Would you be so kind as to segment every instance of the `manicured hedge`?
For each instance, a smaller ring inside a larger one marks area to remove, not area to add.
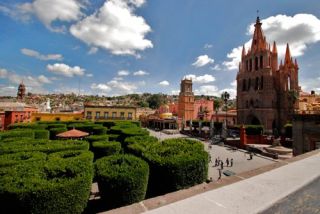
[[[51,160],[55,160],[59,159],[70,160],[74,161],[75,160],[91,162],[93,162],[93,153],[89,151],[83,150],[65,150],[67,151],[63,151],[51,153],[48,155],[48,159]]]
[[[76,159],[72,160],[58,159],[54,159],[46,161],[31,162],[27,164],[20,164],[13,167],[4,167],[0,168],[0,213],[33,213],[37,214],[48,213],[82,213],[87,204],[90,192],[93,175],[93,168],[92,161],[80,161]]]
[[[121,143],[119,142],[114,142],[116,141],[111,142],[105,141],[96,141],[92,143],[92,151],[93,149],[95,159],[97,159],[105,156],[114,155],[120,153],[121,149]]]
[[[9,131],[1,133],[0,134],[0,140],[3,140],[7,138],[21,138],[23,137],[30,138],[34,139],[35,137],[34,131],[32,130],[11,130],[13,131]]]
[[[124,148],[127,148],[129,144],[130,145],[136,143],[143,143],[141,142],[150,143],[154,143],[158,142],[158,139],[156,137],[152,136],[134,136],[130,137],[127,137],[124,142]]]
[[[108,141],[109,137],[108,135],[91,135],[85,138],[91,145],[92,142],[99,141]]]
[[[88,133],[93,134],[93,129],[96,127],[102,127],[102,125],[99,125],[91,123],[84,123],[86,124],[80,123],[74,123],[76,124],[72,124],[68,125],[68,129],[70,129],[74,128]]]
[[[52,128],[48,131],[50,131],[50,139],[53,140],[59,138],[55,135],[57,135],[64,132],[68,131],[67,128]]]
[[[35,135],[35,139],[45,139],[49,140],[50,132],[47,130],[34,130]]]
[[[47,127],[48,126],[44,124],[28,123],[20,123],[18,124],[12,124],[8,126],[10,127],[8,127],[10,130],[15,129],[38,129],[36,130],[41,129],[46,129]]]
[[[102,126],[97,126],[93,127],[92,131],[94,135],[105,135],[107,132],[107,128]]]
[[[148,164],[144,161],[134,156],[130,155],[115,155],[113,156],[105,157],[97,160],[95,164],[96,177],[97,179],[99,190],[101,196],[101,200],[110,208],[118,207],[138,202],[144,199],[146,192],[148,180],[149,170]]]
[[[263,126],[259,125],[247,125],[245,126],[246,134],[249,135],[259,135],[263,134]]]
[[[108,134],[109,140],[110,141],[118,141],[119,137],[119,135],[117,134]]]
[[[17,141],[13,143],[1,143],[0,146],[0,154],[6,154],[20,152],[38,151],[46,153],[50,153],[67,150],[88,150],[89,148],[89,143],[86,141],[69,140],[63,141],[57,140],[53,141],[43,140],[32,140],[27,142],[23,141]]]
[[[166,140],[161,143],[138,143],[129,145],[128,148],[134,153],[140,156],[147,161],[150,167],[150,173],[148,191],[148,196],[153,196],[160,195],[198,184],[203,182],[207,179],[208,169],[208,153],[204,150],[204,146],[200,142],[184,139],[169,139],[171,140]]]
[[[120,125],[111,127],[109,131],[107,132],[110,134],[115,134],[119,135],[118,140],[119,141],[122,143],[124,143],[124,142],[127,137],[136,136],[145,136],[149,135],[149,132],[147,130],[143,129],[140,128],[136,126],[132,126],[131,124],[127,124],[123,125]]]
[[[46,160],[47,156],[45,153],[34,151],[36,152],[19,152],[17,153],[0,155],[0,167],[9,166],[35,161],[39,161]]]
[[[96,121],[95,124],[101,125],[109,129],[113,126],[115,126],[115,122],[113,121]]]
[[[53,124],[49,124],[47,125],[47,129],[50,129],[48,130],[55,128],[66,128],[67,127],[66,124],[60,123],[55,123]]]

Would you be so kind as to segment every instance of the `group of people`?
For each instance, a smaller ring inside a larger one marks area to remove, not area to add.
[[[215,159],[215,165],[212,167],[215,167],[220,166],[222,170],[224,166],[224,163],[219,157]],[[228,166],[232,167],[233,165],[233,158],[226,158],[226,161],[225,162],[227,167],[230,167]]]

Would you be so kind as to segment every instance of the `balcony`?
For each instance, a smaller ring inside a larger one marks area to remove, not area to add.
[[[95,117],[95,120],[133,120],[133,118],[131,117]],[[90,118],[86,117],[88,118],[86,119],[92,119]]]

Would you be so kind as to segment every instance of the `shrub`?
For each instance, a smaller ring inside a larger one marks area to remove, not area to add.
[[[133,136],[131,137],[127,137],[124,142],[124,148],[127,148],[128,146],[128,145],[136,143],[154,143],[158,142],[158,139],[156,137],[150,136]]]
[[[60,123],[54,123],[52,124],[48,124],[47,127],[49,130],[55,128],[62,128],[66,129],[66,124]]]
[[[50,139],[52,140],[57,139],[57,138],[56,134],[57,135],[64,132],[68,131],[67,128],[52,128],[48,131],[50,131]]]
[[[115,134],[108,134],[109,138],[109,141],[118,141],[119,135]]]
[[[92,146],[95,157],[95,159],[101,158],[102,157],[116,154],[120,153],[121,149],[121,144],[118,142],[98,141],[94,141],[96,142],[93,142]]]
[[[92,131],[94,135],[105,135],[107,132],[107,128],[102,126],[95,126],[97,127],[93,127]]]
[[[10,154],[0,155],[0,167],[9,166],[34,161],[39,161],[44,160],[48,157],[47,156],[45,153],[39,152],[18,152],[20,153],[16,153]]]
[[[100,127],[98,126],[102,127],[101,125],[97,125],[92,123],[84,123],[86,124],[80,123],[74,123],[76,124],[72,124],[68,125],[69,130],[70,129],[74,128],[91,134],[93,133],[93,128],[96,127]]]
[[[46,129],[47,127],[48,126],[44,124],[28,123],[22,123],[18,124],[12,124],[8,126],[10,127],[8,127],[10,130],[15,129]]]
[[[63,159],[66,160],[77,160],[82,161],[93,162],[93,153],[89,151],[83,150],[69,150],[65,151],[55,152],[48,155],[48,159],[51,160]]]
[[[46,153],[50,153],[67,150],[87,150],[89,149],[89,145],[87,141],[79,141],[73,140],[61,141],[57,140],[53,141],[43,140],[33,140],[31,141],[26,141],[28,142],[23,141],[19,141],[12,143],[4,143],[0,144],[0,154],[6,154],[19,152],[38,151]]]
[[[95,164],[95,168],[99,190],[100,191],[101,199],[106,203],[108,207],[112,208],[122,206],[141,201],[145,198],[148,180],[149,170],[148,164],[144,161],[134,156],[130,155],[116,155],[112,156],[106,157],[97,160]]]
[[[7,138],[21,138],[23,137],[30,138],[34,139],[35,137],[34,131],[30,130],[12,130],[14,131],[9,131],[1,133],[0,135],[0,139],[3,140]]]
[[[108,135],[91,135],[85,138],[91,145],[93,143],[91,142],[100,141],[108,141],[109,137]]]
[[[249,135],[261,135],[263,132],[263,126],[259,125],[247,125],[245,126],[246,134]]]
[[[109,129],[116,124],[115,123],[114,121],[96,121],[95,124],[101,125]]]
[[[16,137],[12,137],[10,138],[6,138],[2,140],[1,139],[1,143],[6,143],[11,142],[9,143],[14,142],[12,143],[19,142],[25,142],[34,141],[34,139],[29,137],[18,137],[14,138]]]
[[[5,213],[9,211],[12,213],[82,213],[87,204],[91,188],[93,173],[92,161],[67,160],[61,159],[55,159],[47,161],[31,162],[27,164],[16,165],[16,167],[4,167],[0,168],[0,205],[1,213]]]
[[[44,139],[49,140],[49,138],[50,132],[47,130],[34,130],[35,138],[36,139]]]
[[[195,185],[203,182],[207,179],[208,169],[208,153],[204,150],[204,146],[200,142],[184,139],[169,139],[171,140],[166,140],[161,143],[138,143],[129,145],[128,147],[147,161],[150,167],[150,173],[148,191],[148,195],[151,196],[159,195]]]

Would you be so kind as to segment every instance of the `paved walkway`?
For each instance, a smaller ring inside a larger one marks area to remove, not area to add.
[[[248,171],[259,168],[263,166],[271,164],[277,161],[273,160],[273,159],[261,156],[253,156],[253,160],[248,160],[249,156],[245,150],[233,150],[226,146],[212,145],[210,150],[209,147],[209,142],[201,141],[205,146],[206,151],[208,151],[211,157],[211,161],[212,161],[209,165],[208,178],[212,178],[214,182],[218,179],[219,175],[219,169],[222,167],[214,167],[215,159],[219,157],[224,163],[224,168],[222,171],[228,170],[233,172],[237,174],[243,172]],[[161,140],[172,138],[189,138],[188,136],[180,134],[168,135],[161,132],[157,132],[148,129],[151,135],[156,137]],[[230,159],[233,158],[233,167],[226,167],[226,158]],[[222,172],[222,178],[226,176]],[[199,139],[194,139],[197,140]]]
[[[155,214],[178,214],[182,213],[187,214],[202,214],[215,213],[226,214],[233,213],[244,214],[259,213],[268,209],[277,202],[291,194],[305,187],[313,181],[316,180],[316,184],[311,184],[311,186],[316,188],[319,184],[318,180],[320,177],[319,165],[320,161],[320,153],[317,153],[316,155],[291,163],[270,171],[261,174],[238,182],[230,185],[196,195],[192,197],[149,211],[146,213]],[[317,207],[313,207],[317,211],[312,213],[319,213],[318,205],[319,201],[315,202],[310,201]],[[291,200],[289,201],[287,206],[292,206]]]

